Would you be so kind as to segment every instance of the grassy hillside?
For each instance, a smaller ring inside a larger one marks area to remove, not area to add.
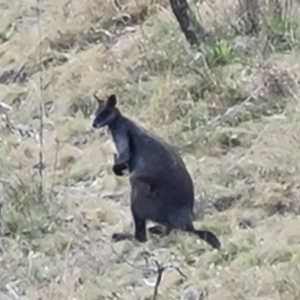
[[[152,299],[159,266],[166,267],[159,286],[157,299],[211,299],[291,300],[300,298],[300,220],[298,216],[300,211],[300,100],[299,81],[300,29],[298,0],[288,7],[282,2],[285,18],[280,19],[266,1],[261,1],[264,16],[261,20],[262,31],[256,37],[246,34],[249,24],[243,21],[237,0],[224,0],[190,2],[199,19],[218,41],[217,45],[204,45],[202,51],[191,50],[179,28],[166,0],[41,0],[12,1],[0,0],[1,15],[0,26],[0,196],[1,208],[0,299],[49,300]],[[141,125],[160,135],[179,149],[193,178],[196,192],[195,227],[210,229],[218,235],[224,248],[219,252],[213,251],[204,243],[185,233],[173,233],[167,237],[150,236],[146,244],[126,241],[115,244],[110,241],[112,232],[132,229],[128,197],[129,193],[128,178],[117,178],[111,171],[114,148],[105,130],[93,131],[91,122],[96,105],[91,95],[96,91],[102,98],[113,92],[118,95],[121,111]],[[43,141],[43,200],[38,199],[39,175],[39,119],[41,98],[44,112]]]

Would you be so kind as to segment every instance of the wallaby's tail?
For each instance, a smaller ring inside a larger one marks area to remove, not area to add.
[[[221,244],[219,240],[212,232],[209,231],[195,230],[196,229],[190,231],[195,234],[203,240],[207,242],[209,244],[214,248],[219,249],[221,248]]]

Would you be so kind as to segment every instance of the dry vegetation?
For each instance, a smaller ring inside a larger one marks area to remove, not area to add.
[[[279,3],[285,17],[278,17],[277,1],[261,1],[263,14],[259,35],[250,35],[251,25],[244,17],[238,0],[190,1],[197,15],[218,40],[217,46],[205,46],[201,52],[192,51],[182,35],[166,0],[59,0],[32,0],[14,1],[0,0],[0,101],[11,106],[10,110],[1,106],[0,159],[1,242],[0,263],[0,299],[49,300],[151,299],[157,274],[156,260],[160,265],[178,267],[183,274],[174,268],[167,268],[160,283],[157,299],[224,299],[287,300],[300,298],[300,220],[298,216],[300,212],[300,164],[299,19],[299,4],[296,0]],[[106,134],[92,130],[91,119],[95,106],[91,96],[96,90],[104,96],[113,92],[120,96],[120,107],[130,117],[178,147],[193,177],[197,198],[196,211],[198,228],[211,228],[221,239],[224,248],[218,253],[188,234],[174,233],[162,239],[152,235],[146,244],[126,241],[112,245],[110,237],[113,232],[125,229],[131,230],[131,219],[128,206],[128,178],[116,178],[111,171],[113,148]],[[37,198],[39,150],[39,100],[43,99],[44,117],[43,171],[44,197],[42,201]]]

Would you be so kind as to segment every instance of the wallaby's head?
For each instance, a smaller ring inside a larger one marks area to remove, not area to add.
[[[117,102],[117,100],[116,95],[113,94],[108,97],[106,101],[99,99],[94,93],[94,97],[98,103],[98,107],[96,111],[94,120],[92,126],[95,128],[100,128],[108,125],[112,123],[120,114],[120,113],[116,106]]]

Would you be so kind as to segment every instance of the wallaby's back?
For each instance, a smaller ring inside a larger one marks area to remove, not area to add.
[[[131,141],[131,154],[129,162],[130,177],[138,179],[141,176],[145,176],[153,178],[155,188],[160,190],[160,201],[167,203],[171,206],[172,204],[180,207],[185,206],[192,208],[194,201],[194,192],[193,183],[190,174],[189,174],[181,157],[174,148],[159,137],[138,126],[132,121],[124,117],[124,123],[128,130]]]

